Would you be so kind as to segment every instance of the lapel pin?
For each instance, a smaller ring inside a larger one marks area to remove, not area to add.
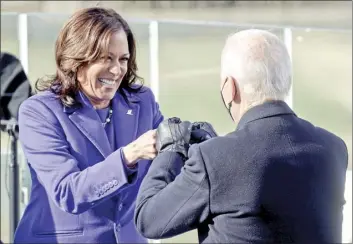
[[[133,110],[129,109],[126,114],[129,115],[133,115],[132,111]]]

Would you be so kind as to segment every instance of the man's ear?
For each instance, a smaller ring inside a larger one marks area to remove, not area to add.
[[[232,96],[232,101],[233,101],[238,104],[240,103],[241,99],[239,85],[237,81],[234,77],[229,77],[229,84]]]

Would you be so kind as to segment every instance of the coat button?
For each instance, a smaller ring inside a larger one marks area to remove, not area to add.
[[[121,225],[119,223],[116,227],[116,231],[119,232],[120,232],[121,228]]]
[[[118,209],[120,212],[122,210],[123,206],[122,202],[121,204],[120,202]]]

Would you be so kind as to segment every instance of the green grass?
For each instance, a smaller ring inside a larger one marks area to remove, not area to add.
[[[165,117],[177,116],[190,121],[203,120],[211,122],[219,134],[224,134],[235,129],[221,101],[219,90],[219,70],[221,49],[228,34],[242,29],[241,28],[188,26],[183,25],[161,24],[160,29],[160,91],[159,98],[161,109]],[[352,131],[352,75],[351,71],[352,65],[352,38],[351,33],[317,32],[293,31],[293,58],[294,80],[293,90],[294,110],[300,116],[319,126],[326,128],[344,139],[351,151]],[[29,77],[32,82],[44,75],[55,72],[54,57],[54,42],[64,18],[47,15],[49,18],[33,17],[29,18]],[[149,86],[148,28],[148,24],[132,24],[138,43],[138,61],[140,73],[145,79],[145,83]],[[16,19],[1,16],[1,51],[6,51],[18,55],[18,43],[16,39]],[[196,242],[197,238],[194,231],[163,241],[164,242]],[[7,224],[3,224],[1,238],[6,241],[3,235]],[[6,140],[2,140],[1,149],[5,147]],[[302,41],[296,41],[298,36],[303,37]],[[282,37],[280,30],[275,33]]]

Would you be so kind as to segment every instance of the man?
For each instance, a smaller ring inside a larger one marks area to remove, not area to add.
[[[342,211],[344,203],[344,193],[345,177],[348,161],[348,155],[345,143],[335,135],[300,118],[288,107],[284,100],[290,89],[292,75],[290,58],[284,45],[276,36],[266,31],[253,29],[238,32],[228,38],[222,54],[221,79],[221,96],[231,117],[237,124],[236,130],[224,136],[208,139],[203,135],[212,134],[212,128],[205,123],[199,124],[199,134],[195,134],[195,125],[174,118],[162,122],[157,130],[159,155],[154,160],[148,173],[141,186],[136,204],[135,221],[138,230],[146,237],[153,239],[168,238],[196,228],[198,229],[199,243],[314,243],[341,242]],[[202,143],[192,145],[188,151],[190,140]]]

